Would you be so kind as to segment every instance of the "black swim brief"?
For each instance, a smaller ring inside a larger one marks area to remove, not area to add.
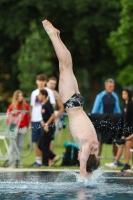
[[[79,94],[75,93],[65,104],[64,102],[64,108],[66,109],[67,108],[78,107],[80,107],[78,106],[83,107],[84,103],[84,100],[81,94]]]

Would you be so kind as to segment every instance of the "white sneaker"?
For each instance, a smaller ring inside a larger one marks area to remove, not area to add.
[[[112,163],[105,163],[105,166],[111,168],[117,168],[117,166],[114,162]]]

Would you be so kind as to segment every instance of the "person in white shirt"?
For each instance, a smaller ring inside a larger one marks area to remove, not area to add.
[[[43,102],[40,102],[38,98],[39,92],[42,88],[43,89],[47,90],[49,99],[51,104],[52,104],[54,108],[55,104],[55,101],[54,94],[52,90],[46,87],[45,88],[46,81],[46,77],[42,74],[41,74],[36,77],[36,83],[38,87],[37,89],[32,92],[31,96],[31,100],[30,104],[32,108],[31,118],[31,122],[32,138],[32,142],[35,142],[36,144],[35,149],[36,147],[36,160],[31,166],[31,167],[35,167],[43,165],[42,164],[42,153],[38,147],[38,142],[42,132],[42,127],[40,123],[42,119],[41,111],[42,103]]]

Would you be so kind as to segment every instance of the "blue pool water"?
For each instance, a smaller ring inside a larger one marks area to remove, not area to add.
[[[133,173],[107,173],[96,170],[98,171],[94,174],[91,181],[83,184],[78,183],[77,180],[78,174],[72,171],[60,172],[12,172],[8,173],[6,172],[0,173],[0,200],[73,200],[129,200],[133,199]]]

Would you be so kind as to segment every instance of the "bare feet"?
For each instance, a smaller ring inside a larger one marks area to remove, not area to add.
[[[45,21],[42,21],[43,26],[48,35],[54,34],[55,36],[55,34],[59,36],[60,35],[60,31],[53,26],[48,20],[43,20]]]
[[[60,160],[61,157],[57,155],[58,156],[55,156],[53,160],[49,160],[49,166],[53,166],[56,162]]]

